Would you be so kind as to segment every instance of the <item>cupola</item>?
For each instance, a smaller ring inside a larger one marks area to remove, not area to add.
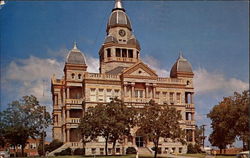
[[[119,26],[129,28],[127,29],[132,30],[131,24],[129,18],[125,12],[125,10],[122,6],[122,4],[121,0],[116,0],[115,3],[114,9],[113,9],[111,14],[108,20],[107,27],[106,31],[107,31],[108,34],[109,29],[115,27]]]
[[[77,45],[75,41],[73,49],[70,50],[68,55],[66,59],[66,63],[69,64],[77,64],[86,65],[86,62],[84,54],[77,48]]]
[[[194,73],[193,75],[192,67],[188,60],[183,57],[181,53],[180,54],[177,60],[173,66],[170,72],[170,76],[171,78],[186,77],[193,77]]]

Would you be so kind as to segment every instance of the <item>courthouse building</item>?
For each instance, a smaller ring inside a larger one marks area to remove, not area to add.
[[[139,42],[133,33],[130,20],[124,9],[120,0],[116,0],[115,5],[107,22],[106,30],[107,34],[99,50],[99,60],[100,62],[99,73],[92,73],[88,72],[88,66],[83,52],[77,48],[76,43],[70,51],[65,61],[64,72],[64,76],[58,79],[53,76],[51,82],[51,87],[53,102],[53,138],[65,143],[57,152],[68,147],[75,148],[81,148],[81,138],[77,129],[80,119],[87,108],[102,103],[106,103],[110,102],[111,98],[117,97],[124,101],[125,104],[141,108],[153,98],[158,104],[167,105],[171,105],[181,111],[182,117],[181,124],[181,128],[185,129],[187,135],[186,140],[191,143],[194,142],[194,136],[195,124],[194,117],[195,109],[193,101],[194,90],[193,83],[193,75],[191,64],[181,54],[177,59],[173,65],[169,76],[159,77],[156,72],[141,60],[140,56],[141,50]],[[116,146],[116,154],[123,154],[127,147],[135,147],[136,149],[151,152],[151,148],[153,143],[144,138],[137,132],[138,128],[131,129],[132,136],[118,142]],[[159,145],[162,154],[171,152],[182,153],[186,153],[187,149],[186,145],[171,140],[167,138],[161,138]],[[86,154],[90,155],[93,154],[100,155],[104,154],[104,147],[105,145],[103,137],[97,140],[86,144]],[[112,144],[109,143],[108,150],[111,155]]]

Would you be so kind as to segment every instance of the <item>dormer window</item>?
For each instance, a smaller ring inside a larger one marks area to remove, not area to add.
[[[72,79],[74,79],[75,78],[75,74],[73,72],[71,75]]]
[[[78,79],[81,79],[81,74],[78,74]]]

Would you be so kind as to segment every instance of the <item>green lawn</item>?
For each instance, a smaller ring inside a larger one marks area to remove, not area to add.
[[[207,155],[205,154],[181,154],[181,156],[193,157],[202,158],[203,158]]]
[[[216,158],[236,158],[236,156],[216,156]]]
[[[126,155],[122,156],[96,156],[96,158],[134,158],[137,156],[133,155]],[[94,156],[83,156],[85,157],[81,156],[54,156],[50,157],[47,158],[94,158]],[[31,158],[44,158],[42,157],[28,157]],[[23,157],[17,157],[20,158],[25,158]]]
[[[193,157],[202,158],[203,158],[207,155],[203,154],[181,154],[181,156]],[[215,158],[236,158],[236,156],[215,156]]]

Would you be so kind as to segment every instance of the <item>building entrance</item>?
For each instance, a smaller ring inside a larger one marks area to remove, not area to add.
[[[136,138],[136,146],[139,147],[143,147],[144,145],[144,141],[142,136],[136,136],[135,140]]]

